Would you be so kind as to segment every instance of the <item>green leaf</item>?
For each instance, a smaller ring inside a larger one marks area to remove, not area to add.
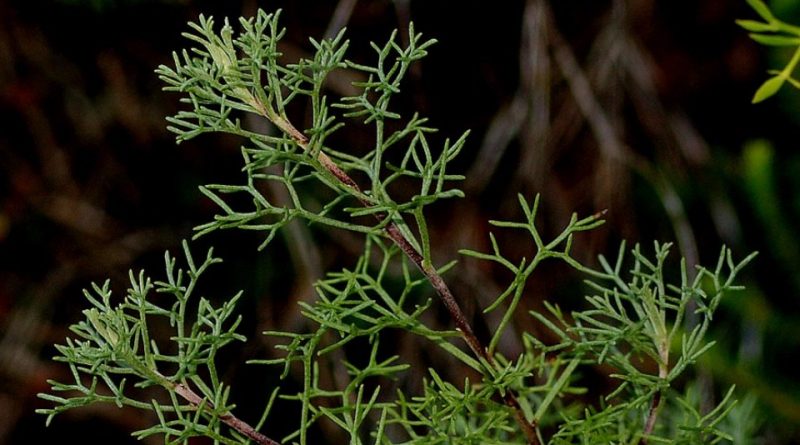
[[[756,92],[752,100],[753,104],[761,102],[774,95],[779,91],[786,79],[780,75],[772,78],[764,82],[759,88]]]
[[[764,45],[771,46],[796,46],[800,45],[800,38],[796,37],[790,37],[774,35],[760,34],[751,33],[750,36],[753,40]]]
[[[767,23],[751,20],[736,20],[736,24],[745,29],[749,31],[756,32],[760,32],[777,31],[777,26]]]
[[[764,20],[768,22],[772,22],[776,20],[774,16],[768,6],[761,0],[747,0],[747,2]]]

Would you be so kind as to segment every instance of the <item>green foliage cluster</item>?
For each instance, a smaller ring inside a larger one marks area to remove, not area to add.
[[[412,63],[423,57],[432,42],[409,28],[409,46],[401,46],[393,33],[385,45],[372,44],[377,59],[371,66],[347,61],[345,34],[312,43],[315,55],[292,64],[280,64],[278,15],[260,11],[255,18],[241,19],[238,33],[226,22],[218,32],[211,18],[200,17],[185,36],[194,46],[174,55],[174,67],[160,66],[157,73],[188,108],[168,120],[179,142],[209,132],[231,133],[243,138],[244,185],[211,184],[200,190],[220,207],[219,216],[197,228],[197,237],[227,227],[264,232],[263,248],[293,219],[364,235],[364,252],[352,266],[327,275],[315,285],[317,298],[299,307],[310,328],[301,332],[266,331],[279,342],[275,356],[250,363],[279,368],[282,378],[265,397],[263,416],[252,426],[235,416],[228,387],[216,372],[218,350],[232,342],[246,340],[236,333],[235,296],[218,307],[195,295],[199,277],[217,260],[210,252],[198,267],[184,242],[185,270],[167,253],[165,281],[153,281],[143,273],[131,276],[131,286],[123,300],[114,305],[108,283],[85,293],[90,305],[56,359],[68,363],[75,381],[53,384],[53,394],[41,395],[55,405],[40,411],[50,418],[66,410],[103,402],[155,412],[157,423],[136,436],[163,435],[166,443],[185,443],[193,436],[208,436],[216,443],[314,443],[315,431],[338,429],[351,444],[662,443],[714,443],[742,438],[729,419],[747,419],[753,404],[736,405],[731,388],[716,406],[703,410],[696,386],[685,384],[697,359],[714,344],[705,336],[722,297],[737,288],[736,276],[754,255],[738,261],[724,248],[715,267],[690,270],[682,263],[677,281],[671,280],[666,264],[671,245],[656,243],[652,254],[622,245],[613,263],[600,256],[598,269],[582,264],[571,255],[574,236],[602,224],[602,214],[572,219],[557,237],[546,241],[536,226],[539,199],[519,198],[524,221],[491,221],[498,228],[523,231],[530,239],[532,254],[516,263],[504,256],[494,234],[490,234],[491,253],[463,250],[461,254],[497,263],[510,271],[514,278],[484,311],[503,312],[486,345],[478,338],[442,276],[456,265],[434,266],[424,209],[438,200],[464,196],[449,184],[462,178],[447,167],[463,147],[467,134],[437,146],[425,119],[415,115],[405,119],[389,107]],[[544,260],[561,261],[586,277],[587,309],[566,313],[550,302],[545,313],[531,312],[529,325],[545,326],[557,340],[549,343],[512,325],[529,279]],[[413,373],[400,355],[386,346],[387,335],[404,331],[463,366],[467,379],[451,383],[436,369]],[[360,155],[331,147],[328,138],[344,125],[368,125],[374,132],[374,146]],[[344,67],[364,74],[359,95],[331,99],[324,86],[330,73]],[[450,316],[455,329],[433,329],[423,320],[439,301],[426,297],[433,289]],[[296,422],[285,437],[272,438],[275,403],[290,407]],[[609,393],[598,393],[582,377],[599,369],[617,382]],[[296,103],[310,103],[310,127],[300,131],[287,112]],[[515,335],[525,349],[515,358],[503,353],[500,338]],[[276,204],[263,191],[267,181],[285,188],[290,202]],[[364,359],[348,361],[342,351],[352,344],[368,345]],[[342,367],[345,381],[321,380],[322,367]],[[245,117],[267,119],[275,131],[257,132]],[[244,209],[230,195],[244,195],[251,206]],[[407,382],[418,374],[427,374],[420,382]],[[413,393],[402,388],[421,387]]]
[[[749,20],[737,20],[738,25],[750,32],[750,38],[763,45],[775,47],[786,47],[795,48],[792,56],[782,70],[769,70],[772,77],[763,83],[756,92],[752,100],[754,104],[774,96],[780,89],[787,82],[796,88],[800,88],[800,81],[794,78],[793,74],[800,60],[800,27],[786,23],[776,18],[769,7],[761,0],[747,0],[747,2],[763,21]]]
[[[55,407],[47,411],[50,417],[65,410],[92,403],[102,402],[154,411],[161,421],[151,428],[133,433],[140,438],[159,433],[182,441],[192,436],[204,435],[217,440],[221,438],[216,425],[231,408],[227,401],[230,389],[220,379],[216,369],[216,355],[221,348],[234,341],[245,341],[244,337],[235,332],[241,318],[233,312],[241,293],[229,298],[220,308],[214,308],[208,299],[193,296],[199,279],[209,266],[220,261],[210,250],[204,261],[196,266],[188,245],[183,243],[188,270],[176,269],[176,259],[169,254],[165,254],[166,280],[154,282],[141,271],[137,276],[130,272],[130,286],[124,300],[112,306],[109,281],[102,286],[93,285],[92,291],[84,291],[84,295],[92,307],[83,311],[85,319],[70,328],[77,338],[56,347],[60,355],[55,358],[68,364],[74,378],[73,384],[54,383],[53,391],[81,394],[67,398],[46,394],[40,396],[55,403]],[[170,395],[169,401],[141,400],[129,396],[128,384],[132,380],[134,388],[163,387]],[[172,332],[170,345],[160,346],[150,331],[158,332],[159,324],[167,324]],[[151,293],[162,293],[172,296],[159,306]],[[197,421],[200,412],[208,416],[208,424]],[[190,386],[200,391],[200,397],[191,393]],[[82,374],[91,378],[81,379]]]

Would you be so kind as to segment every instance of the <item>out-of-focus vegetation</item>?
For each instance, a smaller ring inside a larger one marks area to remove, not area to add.
[[[419,30],[441,41],[403,87],[408,92],[406,108],[419,110],[447,135],[474,130],[459,167],[467,176],[467,200],[433,213],[432,238],[442,253],[464,246],[486,252],[483,220],[516,218],[516,193],[542,192],[544,224],[555,232],[574,209],[586,215],[607,208],[608,225],[574,251],[585,252],[587,262],[621,238],[674,240],[690,264],[713,261],[722,242],[738,253],[762,252],[745,275],[747,290],[724,301],[714,333],[718,343],[702,364],[702,398],[720,397],[714,389],[733,383],[756,396],[741,403],[756,403],[765,444],[800,441],[800,388],[793,360],[800,355],[800,258],[796,241],[800,233],[800,133],[800,94],[783,88],[775,100],[752,106],[749,101],[770,67],[783,66],[791,56],[782,48],[766,50],[751,41],[733,20],[755,17],[745,2],[706,0],[687,2],[558,0],[491,2],[340,1],[336,2],[270,2],[270,7],[283,7],[288,34],[281,50],[289,62],[310,51],[305,37],[329,35],[346,24],[354,42],[383,41],[392,28],[404,29],[412,18]],[[200,12],[233,17],[252,14],[257,2],[66,1],[45,3],[6,0],[0,3],[0,355],[0,443],[43,442],[92,423],[93,441],[123,443],[145,420],[119,410],[85,411],[64,416],[46,431],[33,412],[47,377],[59,377],[66,371],[49,360],[67,325],[77,319],[82,287],[110,275],[121,284],[128,268],[159,264],[164,247],[173,248],[215,209],[195,192],[197,185],[239,177],[237,141],[222,137],[174,146],[162,119],[176,110],[174,98],[162,93],[153,68],[168,61],[185,23]],[[218,295],[245,288],[240,305],[249,315],[242,327],[249,338],[268,327],[288,328],[299,320],[281,316],[312,292],[310,285],[323,271],[359,249],[354,240],[314,228],[291,226],[266,255],[255,253],[258,237],[230,233],[213,240],[227,260]],[[451,284],[465,294],[486,298],[503,283],[504,272],[464,259],[464,271]],[[522,304],[536,310],[544,296],[572,295],[568,272],[555,268],[550,280],[531,283]],[[254,394],[263,384],[263,369],[233,368],[220,371]],[[796,1],[773,1],[774,16],[788,23],[800,23]],[[232,364],[269,355],[272,345],[263,344],[232,351]],[[370,136],[356,132],[342,135],[339,144],[361,149]],[[328,88],[345,92],[355,76],[344,70]],[[262,393],[252,405],[246,392],[231,395],[245,413],[263,400]],[[524,253],[515,239],[505,239],[504,251]],[[371,49],[356,45],[350,51],[367,58]],[[317,249],[314,240],[330,241],[337,248]]]

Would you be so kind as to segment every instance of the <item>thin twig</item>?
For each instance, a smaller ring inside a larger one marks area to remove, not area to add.
[[[502,158],[513,139],[518,136],[529,110],[528,99],[521,93],[517,93],[511,101],[505,105],[495,114],[486,131],[479,151],[466,176],[466,183],[465,188],[469,191],[477,191],[485,189],[495,173]]]
[[[598,144],[601,154],[609,160],[626,161],[626,155],[624,146],[617,136],[613,124],[601,107],[592,91],[591,85],[579,65],[569,46],[555,28],[551,26],[550,37],[553,47],[553,55],[558,67],[561,71],[580,110],[584,116]],[[554,20],[548,11],[550,22]]]
[[[219,416],[219,420],[258,444],[265,445],[281,445],[281,443],[270,438],[255,430],[252,426],[238,418],[228,411],[227,413]],[[200,397],[186,385],[173,383],[171,389],[186,400],[196,409],[203,409],[210,410],[214,408],[213,403]]]
[[[337,5],[332,16],[324,35],[324,38],[329,39],[334,38],[347,24],[355,6],[356,6],[357,0],[340,0]]]
[[[524,97],[528,108],[525,118],[525,122],[519,133],[521,143],[526,149],[520,155],[520,167],[517,171],[517,180],[521,180],[537,189],[541,189],[547,176],[547,171],[553,161],[550,146],[551,112],[551,57],[548,51],[549,39],[549,27],[553,25],[547,22],[545,0],[527,0],[523,16],[519,58],[520,72],[520,92]]]
[[[659,406],[661,401],[662,391],[660,390],[656,392],[652,400],[643,434],[639,442],[639,445],[647,445],[648,441],[647,437],[651,434],[655,427],[657,419],[657,414]]]
[[[660,407],[662,398],[663,390],[659,389],[653,396],[649,410],[648,415],[639,445],[647,445],[649,436],[651,435],[655,428],[658,415],[658,411]],[[660,361],[658,366],[659,370],[658,376],[662,381],[667,379],[669,368],[669,344],[665,342],[659,346],[659,351]]]

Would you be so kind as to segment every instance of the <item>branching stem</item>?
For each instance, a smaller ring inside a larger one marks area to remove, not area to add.
[[[463,339],[475,356],[486,361],[489,365],[494,366],[495,362],[491,355],[476,336],[463,311],[447,285],[435,268],[423,262],[423,257],[405,236],[395,222],[389,221],[383,228],[385,233],[417,267],[425,276],[437,293],[455,324]],[[305,151],[309,150],[307,137],[282,116],[278,115],[254,96],[251,96],[248,101],[260,113],[286,134]],[[316,159],[324,169],[341,183],[353,191],[353,195],[366,207],[371,207],[375,204],[369,200],[355,181],[328,156],[320,151]],[[527,420],[517,399],[513,392],[507,391],[503,397],[504,403],[514,411],[514,416],[526,437],[529,444],[538,445],[539,441],[535,431],[535,425]],[[379,211],[373,215],[379,222],[383,222],[387,215]]]

